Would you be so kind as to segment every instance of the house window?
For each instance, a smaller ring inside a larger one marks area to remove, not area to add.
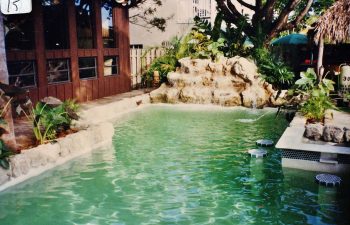
[[[104,76],[117,75],[119,74],[119,68],[118,63],[119,61],[117,56],[105,56],[104,59]]]
[[[80,79],[84,79],[97,77],[96,76],[97,72],[96,71],[96,58],[92,57],[85,57],[83,58],[79,58],[79,75]]]
[[[70,81],[70,71],[69,60],[67,59],[50,59],[48,60],[47,61],[47,77],[48,83],[68,82]]]
[[[90,49],[95,48],[95,43],[94,32],[95,28],[94,17],[93,5],[94,5],[92,0],[75,0],[76,21],[77,31],[78,44],[78,48],[83,49]]]
[[[34,32],[33,13],[28,13],[30,14],[26,14],[10,15],[4,16],[5,41],[5,45],[7,50],[30,50],[34,49]]]
[[[67,8],[66,0],[42,0],[43,12],[44,33],[45,37],[45,45],[46,49],[69,49],[69,36]]]
[[[101,9],[102,23],[102,30],[103,44],[104,48],[115,48],[116,46],[115,35],[114,31],[113,20],[112,7],[107,5],[108,4],[104,4]]]
[[[7,64],[9,76],[9,81],[10,85],[12,85],[20,87],[32,87],[36,86],[36,69],[34,61],[17,61],[11,62],[11,61],[7,63]]]

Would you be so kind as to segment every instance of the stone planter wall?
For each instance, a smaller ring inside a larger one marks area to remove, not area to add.
[[[29,150],[25,150],[20,154],[11,156],[9,160],[10,162],[10,170],[5,170],[0,167],[0,191],[23,181],[29,178],[40,174],[52,168],[62,164],[76,157],[102,146],[111,145],[114,133],[114,129],[112,123],[103,123],[103,124],[91,126],[89,128],[67,136],[63,138],[57,139],[57,142],[38,146]]]
[[[108,146],[112,144],[112,138],[114,134],[114,128],[111,122],[121,115],[137,108],[141,105],[150,103],[150,98],[148,94],[138,96],[114,101],[107,103],[92,103],[83,106],[83,110],[79,114],[81,119],[74,125],[79,128],[79,132],[69,135],[63,138],[57,139],[57,142],[38,146],[34,148],[22,151],[22,154],[10,156],[10,170],[5,170],[0,167],[0,191],[33,177],[86,153],[103,146]]]
[[[340,143],[345,142],[349,143],[350,141],[350,127],[346,127],[338,125],[325,125],[325,126],[319,123],[315,123],[317,124],[307,124],[305,128],[306,128],[305,133],[305,137],[315,140],[322,140],[327,142],[331,142]]]

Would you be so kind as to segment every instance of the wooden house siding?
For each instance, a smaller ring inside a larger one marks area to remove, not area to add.
[[[41,1],[35,0],[33,2],[34,27],[35,33],[35,49],[27,51],[19,50],[7,50],[7,58],[8,62],[33,60],[36,64],[36,87],[28,87],[29,96],[34,103],[43,97],[50,96],[56,97],[62,100],[71,99],[75,99],[80,102],[84,102],[129,91],[131,90],[130,62],[129,37],[129,25],[128,10],[125,8],[113,8],[114,29],[116,41],[116,48],[104,48],[102,36],[101,9],[100,1],[94,1],[95,19],[96,25],[94,31],[94,35],[96,46],[94,49],[78,49],[75,9],[73,0],[67,1],[68,12],[69,49],[51,50],[46,50],[44,33],[43,16]],[[70,81],[66,82],[49,84],[47,78],[47,72],[46,63],[48,59],[68,59],[70,66]],[[86,79],[80,79],[79,74],[79,66],[78,61],[79,57],[96,57],[96,65],[97,77]],[[119,75],[104,76],[104,56],[117,56],[119,61]]]

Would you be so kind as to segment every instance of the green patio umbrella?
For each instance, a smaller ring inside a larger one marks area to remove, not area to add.
[[[300,34],[298,34],[294,33],[296,34],[291,34],[277,39],[272,42],[271,44],[272,46],[281,45],[304,45],[308,44],[308,39],[306,35]]]

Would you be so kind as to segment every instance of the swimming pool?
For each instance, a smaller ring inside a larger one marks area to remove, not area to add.
[[[347,184],[338,189],[320,188],[314,181],[315,173],[288,169],[282,169],[280,152],[273,148],[268,148],[269,156],[263,159],[251,159],[246,150],[256,147],[255,140],[268,137],[276,142],[288,124],[283,118],[275,118],[275,110],[269,109],[260,110],[216,108],[212,109],[163,106],[153,106],[130,114],[115,124],[114,148],[101,149],[12,188],[0,194],[0,224],[229,224],[345,224],[349,219],[349,193],[343,190],[350,188]]]

